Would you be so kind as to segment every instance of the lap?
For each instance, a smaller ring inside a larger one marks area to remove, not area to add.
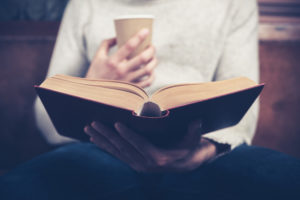
[[[197,199],[206,197],[212,199],[242,199],[262,197],[280,197],[280,195],[297,195],[295,188],[300,187],[300,162],[296,159],[272,150],[244,145],[237,148],[231,152],[191,172],[178,174],[141,174],[137,173],[124,163],[102,151],[94,145],[89,143],[78,143],[65,146],[36,158],[17,168],[6,175],[0,178],[0,195],[10,195],[17,191],[17,196],[23,195],[23,199],[50,199],[67,199],[71,197],[74,199],[102,199],[108,197],[112,199],[115,194],[130,197],[130,199],[142,199],[144,194],[141,190],[147,188],[149,193],[156,191],[156,195],[161,199]]]
[[[139,195],[134,193],[138,190],[139,184],[137,178],[137,173],[124,163],[118,160],[106,153],[102,151],[94,145],[89,143],[77,143],[64,146],[36,158],[20,166],[4,176],[0,178],[0,196],[6,194],[11,195],[18,191],[17,197],[24,195],[22,199],[103,199],[117,193],[122,194],[130,191],[133,195]]]
[[[171,174],[165,175],[160,185],[161,190],[164,191],[165,199],[173,197],[184,196],[188,199],[195,199],[196,196],[208,197],[211,199],[254,199],[258,197],[270,198],[271,196],[275,199],[284,199],[288,196],[294,197],[296,195],[300,197],[298,190],[300,187],[300,160],[272,150],[253,146],[242,145],[231,152],[191,172],[179,174]]]

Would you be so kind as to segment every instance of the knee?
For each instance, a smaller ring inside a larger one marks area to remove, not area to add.
[[[88,170],[91,172],[97,172],[102,171],[110,174],[121,173],[129,173],[129,172],[133,173],[133,170],[126,164],[109,154],[103,151],[95,145],[90,143],[76,143],[74,144],[66,145],[52,152],[48,156],[48,160],[52,162],[56,166],[61,166],[61,170],[63,166],[67,170],[73,170],[83,172],[84,170]]]
[[[55,150],[38,157],[13,171],[5,177],[0,180],[0,184],[10,196],[15,188],[19,188],[19,194],[26,194],[29,190],[33,194],[39,195],[40,191],[54,191],[54,194],[59,193],[63,189],[66,196],[84,196],[89,195],[102,198],[103,197],[108,196],[116,191],[125,191],[129,188],[133,188],[138,187],[138,182],[136,173],[128,166],[112,156],[102,151],[95,145],[88,143],[77,143],[64,146]]]

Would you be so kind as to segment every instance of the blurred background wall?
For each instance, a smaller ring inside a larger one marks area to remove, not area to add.
[[[67,0],[0,0],[0,131],[0,173],[8,170],[20,163],[54,147],[48,146],[40,136],[34,123],[32,107],[35,96],[33,85],[38,84],[44,79],[50,60],[60,22]],[[265,82],[266,86],[260,98],[261,106],[258,126],[253,144],[274,149],[300,158],[300,48],[300,0],[259,0],[260,18],[259,36],[260,40],[260,74],[261,82]]]
[[[21,20],[40,21],[59,21],[63,14],[64,9],[68,1],[69,0],[0,0],[0,21],[13,21],[11,20],[17,21]]]
[[[45,76],[48,66],[62,15],[68,0],[0,0],[0,99],[0,174],[10,169],[20,163],[42,153],[54,148],[46,144],[36,127],[34,121],[32,108],[35,97],[35,92],[32,85],[40,83]]]
[[[300,67],[300,0],[259,0],[260,18],[259,36],[260,40],[260,76],[261,82],[265,82],[266,86],[261,96],[261,106],[258,127],[253,143],[257,145],[274,149],[300,158]]]

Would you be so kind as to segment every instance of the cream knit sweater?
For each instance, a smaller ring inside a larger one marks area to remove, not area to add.
[[[155,16],[153,43],[157,50],[157,56],[159,60],[159,65],[156,70],[156,81],[146,90],[150,94],[159,88],[167,84],[190,82],[203,82],[227,79],[239,76],[246,76],[253,80],[258,81],[257,8],[256,0],[125,0],[70,0],[64,15],[50,65],[48,76],[60,73],[76,76],[84,76],[102,40],[115,36],[113,21],[116,16],[131,14],[150,14]],[[251,143],[256,126],[258,107],[257,101],[251,108],[241,122],[236,126],[207,134],[203,137],[209,138],[217,142],[230,144],[232,148],[242,143]],[[70,140],[57,134],[51,122],[40,101],[36,101],[35,109],[37,123],[47,140],[51,143],[61,143]]]

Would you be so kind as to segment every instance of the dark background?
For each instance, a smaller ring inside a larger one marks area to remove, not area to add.
[[[22,20],[39,21],[57,21],[61,20],[63,12],[68,0],[0,0],[0,21]]]
[[[36,96],[33,86],[40,83],[45,77],[55,42],[58,29],[67,0],[0,0],[0,175],[21,163],[51,149],[56,148],[47,144],[41,136],[34,122],[33,103]],[[270,148],[300,158],[300,57],[300,0],[259,0],[260,16],[259,32],[260,78],[266,85],[260,99],[261,106],[257,130],[253,141],[254,145]]]

